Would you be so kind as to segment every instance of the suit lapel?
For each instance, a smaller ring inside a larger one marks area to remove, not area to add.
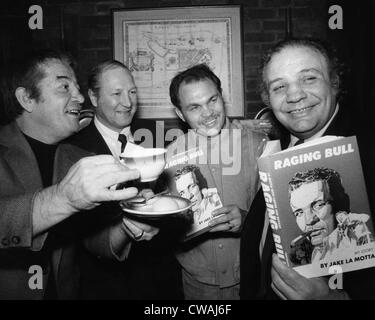
[[[88,151],[92,152],[96,154],[111,154],[111,152],[104,139],[97,129],[93,121],[87,128],[87,132],[84,132],[82,136],[82,142],[86,143],[86,146],[82,146],[82,148]]]

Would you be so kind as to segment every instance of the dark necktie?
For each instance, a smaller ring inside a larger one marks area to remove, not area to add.
[[[299,145],[303,143],[304,143],[304,139],[299,139],[299,141],[298,139],[294,145],[295,146]]]
[[[119,134],[118,141],[120,141],[121,145],[121,152],[122,154],[125,148],[127,143],[127,139],[125,135],[123,134]]]

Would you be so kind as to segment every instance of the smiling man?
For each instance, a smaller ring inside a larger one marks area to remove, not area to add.
[[[206,233],[182,245],[178,252],[177,257],[183,269],[183,284],[185,299],[239,299],[239,237],[242,226],[242,222],[254,196],[259,187],[256,159],[261,154],[265,136],[248,130],[241,130],[233,128],[231,121],[227,118],[220,80],[207,65],[201,64],[190,68],[176,75],[172,80],[170,87],[170,97],[179,118],[190,126],[188,133],[177,138],[168,148],[167,163],[177,163],[177,165],[167,165],[172,182],[176,173],[184,169],[188,164],[193,163],[198,167],[199,171],[207,182],[207,189],[215,188],[224,207],[212,211],[211,232]],[[229,167],[233,167],[233,163],[239,163],[238,170],[224,170]],[[181,187],[177,180],[174,189]],[[233,153],[232,158],[228,161],[229,152]]]
[[[108,190],[111,185],[138,178],[140,172],[128,170],[111,156],[87,157],[76,163],[56,184],[58,168],[55,164],[55,154],[59,154],[58,143],[79,130],[79,113],[84,99],[79,90],[71,59],[67,56],[54,51],[45,50],[30,54],[17,63],[12,64],[8,71],[3,73],[1,90],[3,100],[0,104],[1,119],[7,124],[0,128],[0,299],[38,299],[75,298],[77,293],[78,277],[73,263],[75,252],[74,245],[62,249],[62,244],[55,238],[57,225],[77,212],[94,208],[103,202],[124,199],[135,195],[137,191],[133,188],[121,190]],[[31,284],[29,267],[38,268],[38,286]]]
[[[159,228],[143,220],[135,220],[123,215],[118,203],[114,202],[96,209],[98,214],[93,217],[86,217],[80,221],[84,230],[89,224],[95,232],[85,234],[84,248],[81,253],[80,262],[81,278],[80,299],[175,299],[180,296],[179,282],[173,280],[174,275],[178,280],[179,268],[174,256],[166,246],[161,250]],[[131,128],[137,108],[137,91],[132,74],[124,64],[115,60],[106,60],[93,67],[88,79],[88,94],[95,111],[95,119],[77,134],[64,142],[62,146],[59,160],[65,171],[76,161],[88,154],[107,154],[119,159],[119,155],[126,150],[126,145],[134,142]],[[139,182],[137,186],[144,188]],[[149,263],[144,263],[146,258]]]
[[[264,103],[271,108],[276,118],[289,132],[280,140],[283,149],[327,135],[348,136],[355,135],[355,125],[352,121],[347,108],[338,105],[342,95],[342,83],[343,65],[339,61],[333,49],[320,41],[305,39],[289,39],[278,43],[270,49],[264,56],[261,68],[261,93]],[[274,249],[271,230],[265,222],[265,204],[263,194],[258,193],[253,203],[244,225],[241,242],[241,299],[274,299],[278,297],[284,299],[332,299],[365,298],[374,297],[374,283],[365,281],[366,277],[373,278],[371,269],[353,272],[344,275],[344,290],[331,290],[327,284],[327,279],[323,278],[306,279],[291,268],[286,267],[277,256],[272,254]],[[315,190],[309,190],[309,193],[316,192],[318,185],[314,185]],[[319,230],[315,240],[319,242]],[[300,226],[303,220],[297,217]],[[357,283],[361,283],[362,291]]]
[[[317,135],[321,135],[338,108],[337,101],[338,88],[339,80],[334,67],[324,54],[319,51],[319,47],[291,45],[292,46],[286,46],[273,54],[263,71],[263,81],[265,88],[263,95],[265,99],[271,107],[276,117],[292,135],[293,137],[306,140],[315,138]]]

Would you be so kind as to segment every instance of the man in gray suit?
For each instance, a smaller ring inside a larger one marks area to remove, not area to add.
[[[50,232],[59,224],[77,212],[94,208],[103,202],[123,199],[136,195],[136,188],[129,188],[121,190],[111,190],[110,186],[139,177],[139,171],[127,169],[109,154],[83,158],[73,166],[59,183],[54,183],[58,168],[54,168],[54,161],[58,143],[79,130],[79,115],[84,98],[81,96],[70,58],[53,51],[43,51],[29,56],[14,66],[2,84],[1,121],[5,123],[0,129],[0,299],[74,298],[77,281],[73,268],[74,246],[67,238],[54,237],[54,232]]]

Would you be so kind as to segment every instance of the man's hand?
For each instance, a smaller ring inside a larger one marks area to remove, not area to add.
[[[208,224],[214,228],[210,228],[210,232],[225,231],[235,232],[239,232],[242,226],[244,214],[236,205],[231,205],[227,206],[224,206],[213,211],[212,216],[216,217]]]
[[[272,132],[273,128],[271,121],[264,119],[254,119],[238,120],[236,119],[232,121],[232,125],[234,128],[241,129],[248,129],[253,131],[262,133],[266,134],[270,134]]]
[[[302,276],[294,270],[285,265],[277,256],[277,255],[273,253],[271,274],[272,278],[272,288],[281,299],[288,300],[321,300],[326,299],[333,300],[350,299],[344,290],[331,290],[329,287],[327,278],[322,277],[309,279]]]
[[[109,201],[123,200],[137,195],[137,189],[132,187],[118,190],[110,190],[109,187],[122,182],[137,179],[140,173],[136,170],[131,170],[123,165],[113,157],[108,155],[99,155],[97,156],[87,157],[82,159],[73,165],[65,177],[57,186],[57,195],[71,208],[72,212],[83,210],[91,209],[102,202]]]
[[[159,228],[137,221],[131,219],[126,217],[125,216],[122,220],[122,224],[125,232],[134,240],[136,241],[147,240],[151,240],[154,236],[158,234],[159,230]]]
[[[113,157],[108,155],[100,155],[96,156],[88,157],[82,159],[72,166],[61,182],[56,185],[43,189],[35,195],[33,210],[33,235],[35,236],[45,231],[78,211],[91,209],[103,202],[108,201],[116,201],[130,198],[136,195],[138,191],[136,188],[128,188],[120,190],[110,190],[109,187],[125,181],[133,180],[139,177],[139,172],[136,170],[131,170],[123,165]]]

